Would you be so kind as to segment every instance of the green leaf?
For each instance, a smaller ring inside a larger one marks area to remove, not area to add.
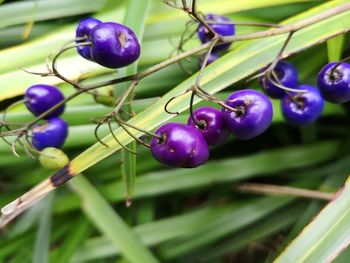
[[[191,211],[180,215],[176,215],[172,217],[140,225],[134,227],[133,230],[140,238],[145,245],[153,246],[185,236],[190,233],[194,233],[203,232],[212,227],[220,224],[224,218],[229,218],[234,215],[238,215],[242,217],[249,216],[251,212],[253,216],[254,216],[260,212],[252,211],[249,209],[263,203],[267,205],[261,209],[265,214],[271,207],[275,207],[287,202],[285,198],[282,202],[279,197],[268,197],[242,203],[232,203],[219,206],[209,206]],[[106,237],[96,237],[86,241],[73,257],[73,262],[81,262],[120,254],[120,249],[116,248]],[[238,220],[232,220],[232,224],[239,225],[241,222],[234,222]],[[293,217],[289,217],[288,221]],[[263,235],[261,231],[259,235]]]
[[[114,210],[89,182],[84,176],[80,175],[80,176],[71,181],[70,185],[73,189],[80,197],[82,200],[82,207],[84,211],[98,229],[112,241],[115,246],[119,248],[122,253],[130,262],[139,263],[141,262],[146,263],[153,263],[158,261],[146,247],[142,244],[138,238]]]
[[[258,0],[248,0],[250,1],[242,0],[238,0],[234,1],[228,0],[223,0],[220,4],[216,1],[208,0],[202,0],[198,3],[200,4],[200,9],[203,13],[210,12],[210,13],[225,14],[232,13],[259,8],[268,7],[285,4],[294,3],[307,2],[304,0],[268,0],[264,1]],[[182,12],[180,12],[169,7],[163,6],[154,15],[150,16],[147,22],[157,23],[162,22],[169,20],[174,22],[187,16]],[[180,0],[176,2],[181,2]]]
[[[50,193],[46,199],[42,200],[44,204],[42,208],[42,212],[40,217],[38,230],[34,248],[33,257],[33,262],[42,263],[47,263],[49,258],[50,240],[51,226],[52,220],[51,215],[52,217],[52,206],[54,198],[54,193]]]
[[[345,35],[339,35],[327,41],[328,60],[329,62],[333,62],[341,60],[343,47],[345,39]]]
[[[164,171],[153,171],[137,178],[134,198],[138,199],[157,196],[182,191],[187,191],[204,187],[212,186],[218,184],[225,184],[258,177],[262,174],[269,176],[277,175],[286,171],[299,168],[303,170],[310,166],[319,164],[335,157],[339,149],[339,143],[329,142],[324,142],[316,144],[266,151],[242,157],[231,158],[209,161],[206,165],[196,168],[196,172],[188,169],[172,169]],[[110,201],[114,202],[123,200],[124,196],[123,190],[125,186],[120,182],[116,182],[99,188],[100,192]],[[79,208],[79,203],[77,199],[71,195],[66,195],[56,204],[55,208],[57,212],[65,212]],[[319,170],[315,170],[315,174],[322,175],[331,171],[336,171],[335,167],[331,166],[328,168],[323,167]],[[350,162],[348,156],[341,164]],[[310,172],[306,175],[310,176]],[[306,176],[302,174],[299,176]]]
[[[107,0],[93,1],[95,0],[78,0],[72,1],[68,0],[52,1],[42,1],[34,0],[32,1],[25,1],[10,3],[0,7],[0,27],[7,27],[20,24],[24,24],[32,20],[34,14],[35,21],[49,20],[50,19],[59,18],[87,13],[95,12],[102,8]]]
[[[219,60],[206,68],[204,74],[202,81],[202,88],[213,95],[232,84],[254,73],[272,61],[285,41],[286,36],[276,36],[272,37],[251,41],[246,45],[223,56]],[[350,12],[345,12],[313,25],[296,32],[292,40],[286,50],[286,54],[292,54],[302,50],[343,32],[349,29],[346,22],[350,17]],[[152,130],[173,117],[164,111],[164,105],[173,97],[183,92],[191,86],[195,82],[196,75],[193,75],[166,94],[153,105],[130,120],[132,125],[148,130]],[[78,174],[118,150],[120,150],[120,146],[116,143],[111,135],[107,135],[103,140],[109,146],[108,148],[98,143],[95,144],[75,158],[71,163],[71,173]],[[171,105],[171,110],[181,112],[187,109],[189,105],[189,96],[187,95],[174,100]],[[332,1],[302,15],[297,16],[299,20],[303,17],[313,15],[344,2],[345,1]],[[134,140],[125,132],[119,128],[114,133],[123,144],[127,144]],[[134,135],[140,137],[143,133],[135,130]],[[198,103],[199,99],[195,99],[195,103]]]
[[[320,212],[316,218],[303,229],[299,236],[295,239],[291,243],[274,262],[278,263],[279,262],[330,262],[335,258],[349,245],[350,239],[350,206],[349,202],[350,198],[350,193],[349,178],[344,187],[335,195],[335,199],[331,202]]]
[[[89,233],[91,228],[91,224],[89,222],[85,217],[80,218],[74,222],[70,223],[71,225],[72,223],[72,231],[66,235],[63,242],[62,241],[62,246],[58,247],[60,248],[55,250],[54,251],[55,254],[50,255],[50,262],[56,262],[67,263],[71,262],[71,259],[76,249],[81,246],[81,244],[87,237]]]
[[[298,217],[302,211],[300,210],[306,206],[293,203],[292,205],[285,208],[282,211],[280,210],[276,213],[264,218],[255,224],[249,226],[245,228],[241,231],[234,235],[228,240],[224,242],[209,248],[204,251],[201,251],[199,257],[202,262],[212,262],[213,259],[222,257],[228,254],[239,250],[253,242],[258,242],[263,240],[275,233],[280,232],[282,229],[287,227],[297,220]]]
[[[137,37],[141,46],[144,32],[145,22],[151,4],[151,0],[145,0],[140,2],[139,0],[131,0],[128,6],[126,14],[124,20],[124,24],[132,29]],[[134,190],[136,173],[137,158],[136,154],[133,153],[126,149],[122,149],[122,172],[126,187],[126,204],[131,206],[132,199],[132,195]],[[123,106],[122,108],[127,114],[122,115],[124,120],[128,120],[129,118],[128,114],[133,114],[132,100],[134,95],[130,94],[127,100],[128,104]],[[128,75],[137,74],[137,62],[136,62],[126,68],[126,74]],[[130,84],[131,83],[126,83],[122,89],[118,86],[115,87],[115,93],[117,94],[124,93]],[[130,149],[135,152],[137,151],[137,147],[136,142],[131,142],[126,146]]]

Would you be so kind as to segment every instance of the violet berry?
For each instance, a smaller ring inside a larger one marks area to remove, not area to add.
[[[129,28],[123,25],[117,23],[111,22],[106,22],[99,24],[92,29],[90,36],[91,37],[92,49],[91,58],[97,63],[103,66],[110,68],[118,68],[126,66],[132,63],[138,59],[140,55],[140,45],[136,36],[133,31]]]
[[[230,24],[231,20],[228,18],[214,14],[208,14],[204,16],[205,21],[210,21],[208,23],[214,31],[218,34],[222,36],[233,36],[235,33],[235,26],[234,24]],[[212,35],[205,26],[201,25],[200,25],[198,29],[198,36],[199,38],[202,43],[206,43],[210,41],[211,40],[213,36]],[[226,43],[228,44],[221,44],[214,47],[213,50],[214,52],[219,51],[225,51],[230,47],[231,43]],[[225,23],[227,24],[220,24],[220,22]]]
[[[278,80],[274,80],[277,82],[279,81],[282,85],[289,88],[294,88],[298,83],[298,73],[296,68],[291,64],[285,61],[279,61],[274,69],[275,74],[278,76]],[[259,81],[264,91],[269,97],[274,98],[281,98],[286,94],[284,90],[277,86],[264,76]],[[272,75],[271,77],[274,79]]]
[[[262,133],[271,125],[273,114],[272,104],[267,96],[257,91],[249,89],[240,90],[233,93],[227,98],[225,104],[230,107],[236,109],[236,112],[223,107],[222,113],[229,131],[235,135],[239,139],[246,140],[254,138]]]
[[[213,53],[209,54],[206,66],[212,63],[218,59],[219,57],[219,56]],[[199,59],[199,67],[201,68],[205,58],[206,54],[205,52]]]
[[[324,99],[330,102],[335,103],[342,103],[350,101],[350,64],[343,62],[337,66],[332,75],[332,71],[337,64],[337,62],[333,62],[324,66],[321,70],[318,75],[318,86],[321,93]]]
[[[177,123],[167,123],[159,128],[155,133],[164,139],[154,137],[151,142],[151,150],[153,157],[161,163],[171,166],[187,168],[194,168],[206,162],[209,157],[209,151],[208,146],[200,131],[198,131],[195,127],[188,125]]]
[[[224,142],[227,138],[229,134],[224,120],[221,111],[217,109],[210,107],[201,107],[193,112],[193,116],[199,125],[197,126],[190,115],[188,119],[188,124],[197,128],[202,134],[208,145],[218,145]]]
[[[76,41],[77,44],[89,41],[90,37],[91,30],[97,25],[103,22],[94,18],[89,17],[84,19],[80,20],[78,26],[76,30],[76,38],[80,38],[84,36],[85,40],[80,40]],[[91,60],[91,50],[92,50],[90,45],[85,45],[87,46],[78,46],[77,49],[78,53],[83,57],[87,59]]]
[[[287,94],[286,94],[281,101],[281,108],[284,119],[288,122],[295,125],[303,125],[308,124],[316,120],[321,114],[323,110],[324,101],[318,89],[310,85],[303,84],[298,86],[297,89],[304,90],[308,92],[298,94],[292,98]]]
[[[25,104],[29,111],[33,113],[36,116],[38,116],[45,112],[60,102],[64,100],[64,96],[58,88],[54,86],[42,84],[37,84],[28,88],[24,94]],[[44,118],[47,119],[61,115],[64,111],[65,105],[62,105],[53,111]]]
[[[40,151],[48,147],[61,148],[63,145],[68,134],[68,124],[60,118],[53,118],[48,120],[45,124],[37,125],[32,128],[32,144],[36,149]]]

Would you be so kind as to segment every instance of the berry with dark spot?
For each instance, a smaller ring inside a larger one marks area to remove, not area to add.
[[[37,125],[32,128],[32,144],[36,149],[40,151],[48,147],[61,148],[63,145],[68,134],[68,124],[60,118],[53,118],[48,120],[43,125]]]
[[[101,65],[105,67],[112,68],[120,68],[128,65],[134,62],[139,58],[140,54],[140,45],[136,36],[133,31],[129,28],[123,25],[117,23],[111,22],[107,22],[99,24],[92,29],[90,36],[91,36],[92,50],[91,54],[92,60]]]
[[[209,152],[208,145],[199,130],[192,126],[178,123],[167,123],[159,128],[155,133],[163,138],[162,139],[155,137],[151,140],[151,150],[153,157],[161,163],[174,167],[193,168],[205,163],[209,157]]]

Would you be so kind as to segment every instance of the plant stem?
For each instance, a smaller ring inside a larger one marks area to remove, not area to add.
[[[239,185],[237,188],[239,191],[253,193],[263,194],[267,194],[294,196],[309,198],[317,199],[326,200],[328,201],[333,199],[335,193],[317,191],[315,190],[303,189],[294,187],[290,187],[274,185],[267,184],[253,183],[246,183]]]

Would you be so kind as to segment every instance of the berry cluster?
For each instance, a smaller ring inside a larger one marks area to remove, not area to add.
[[[281,109],[284,119],[288,122],[295,125],[306,125],[316,120],[322,113],[324,105],[324,99],[334,103],[342,103],[350,100],[350,65],[346,63],[330,63],[321,70],[318,77],[318,83],[319,89],[307,84],[298,84],[298,70],[289,62],[276,60],[276,64],[262,70],[262,77],[258,80],[266,95],[254,90],[248,89],[236,91],[227,98],[221,111],[210,107],[202,107],[191,113],[187,124],[169,123],[162,126],[155,133],[161,137],[154,137],[151,144],[151,151],[155,159],[164,164],[177,167],[196,167],[206,162],[209,156],[208,146],[218,145],[225,141],[231,132],[237,139],[248,140],[261,134],[271,125],[273,114],[273,108],[268,96],[274,99],[281,99]],[[201,23],[198,27],[198,38],[203,43],[211,42],[216,32],[221,36],[232,36],[235,32],[235,27],[228,18],[208,13],[204,18],[212,30],[208,30],[207,26]],[[210,53],[203,54],[199,60],[200,65],[213,63],[219,57],[218,53],[227,51],[231,44],[220,44],[213,47]]]
[[[259,80],[259,82],[265,92],[270,98],[281,99],[281,109],[284,119],[288,122],[295,125],[306,125],[316,120],[321,114],[323,110],[324,102],[322,97],[318,89],[310,85],[304,84],[298,85],[298,73],[296,68],[291,64],[285,61],[279,61],[276,65],[271,76],[267,74]]]
[[[176,123],[168,123],[160,127],[155,133],[161,137],[153,137],[151,145],[151,151],[155,159],[162,163],[170,166],[191,168],[196,167],[206,162],[209,157],[209,146],[215,146],[224,142],[231,132],[237,139],[247,140],[256,137],[265,131],[271,125],[273,113],[272,105],[269,99],[263,94],[254,90],[247,89],[234,92],[227,98],[225,107],[220,110],[210,107],[203,107],[196,110],[189,116],[187,125]]]
[[[80,55],[86,59],[97,63],[105,67],[112,68],[118,68],[126,66],[137,60],[140,55],[140,45],[136,36],[132,30],[124,25],[112,22],[102,22],[94,18],[87,18],[80,21],[76,30],[77,46],[77,50]]]
[[[298,73],[295,67],[291,64],[285,61],[279,61],[274,68],[272,76],[267,75],[261,78],[259,82],[266,94],[272,98],[277,98],[281,99],[281,108],[283,116],[287,122],[296,125],[305,125],[315,121],[322,113],[324,105],[324,100],[333,103],[342,103],[350,101],[350,64],[343,62],[333,62],[324,66],[319,73],[317,81],[318,85],[318,89],[308,84],[298,84]]]
[[[63,145],[68,134],[68,126],[66,122],[59,117],[64,111],[66,105],[62,105],[51,111],[45,118],[46,122],[43,124],[35,125],[32,129],[32,144],[37,150],[41,151],[46,148],[49,147],[61,148]],[[27,89],[24,96],[25,104],[28,109],[34,116],[38,116],[53,108],[57,104],[64,100],[64,96],[57,87],[49,85],[38,84],[32,86]]]

